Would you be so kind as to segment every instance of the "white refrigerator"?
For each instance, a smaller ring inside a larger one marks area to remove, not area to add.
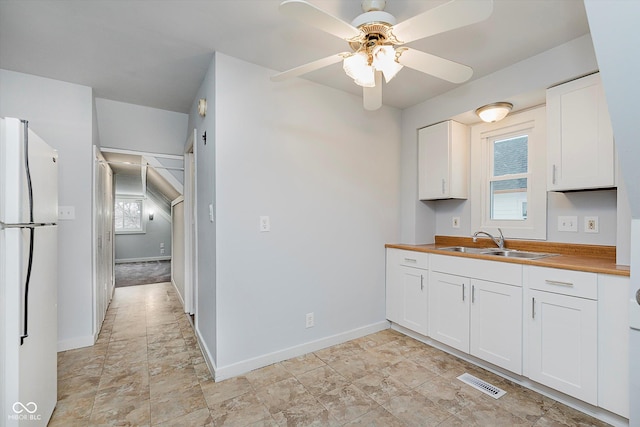
[[[57,202],[58,159],[57,152],[30,130],[26,121],[13,118],[0,118],[0,347],[0,426],[46,426],[56,405],[57,391]]]

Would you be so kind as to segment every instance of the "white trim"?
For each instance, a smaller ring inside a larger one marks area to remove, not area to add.
[[[57,347],[57,351],[59,352],[81,348],[86,347],[93,346],[97,338],[97,335],[88,335],[86,336],[78,337],[61,341],[58,341]]]
[[[215,363],[215,359],[214,359],[205,343],[205,341],[202,337],[200,332],[196,325],[192,325],[194,329],[201,352],[209,370],[214,381],[216,381],[216,375],[217,369]]]
[[[216,382],[243,374],[253,370],[329,347],[384,330],[389,328],[390,324],[386,320],[321,339],[256,357],[225,366],[217,368],[213,374]]]
[[[182,296],[180,293],[174,280],[172,276],[171,281],[171,283],[173,286],[175,290],[178,297],[184,307],[184,301]]]
[[[179,196],[171,202],[171,207],[174,207],[175,205],[180,203],[184,201],[184,197],[185,196],[181,195]]]
[[[115,264],[122,263],[138,262],[155,261],[162,261],[171,260],[171,256],[163,256],[159,257],[155,257],[139,258],[117,259],[115,259]]]
[[[178,155],[164,154],[160,153],[140,152],[142,151],[128,150],[104,147],[100,147],[100,151],[113,153],[135,155],[146,156],[150,156],[154,157],[171,159],[178,160],[182,160],[184,156]]]

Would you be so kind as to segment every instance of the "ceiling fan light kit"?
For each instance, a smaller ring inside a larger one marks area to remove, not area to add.
[[[358,85],[363,87],[364,107],[369,110],[380,108],[382,104],[381,78],[377,78],[381,72],[386,82],[390,82],[404,66],[455,83],[461,83],[468,80],[473,72],[471,67],[403,46],[406,43],[482,21],[491,15],[493,8],[493,0],[475,0],[471,2],[459,0],[454,0],[417,15],[396,25],[396,18],[383,10],[386,5],[386,0],[365,0],[361,2],[363,13],[354,19],[350,24],[303,0],[286,0],[281,3],[279,8],[281,12],[302,22],[320,29],[343,39],[350,45],[353,53],[340,53],[272,76],[272,81],[281,81],[288,78],[296,77],[341,61],[345,72]]]
[[[482,106],[475,110],[476,116],[477,114],[482,121],[489,123],[497,122],[505,118],[513,108],[513,104],[506,102],[497,102]]]

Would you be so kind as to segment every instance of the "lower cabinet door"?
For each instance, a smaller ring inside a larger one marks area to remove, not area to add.
[[[401,307],[400,316],[398,323],[407,328],[424,335],[428,335],[428,330],[427,323],[428,319],[427,312],[428,309],[427,304],[427,278],[428,280],[427,271],[403,266],[399,266],[398,269],[400,275],[401,293]]]
[[[469,323],[470,279],[463,277],[437,272],[431,272],[429,279],[429,332],[430,337],[452,347],[465,352],[469,353]]]
[[[528,376],[533,380],[591,404],[597,405],[597,301],[535,290],[529,292],[530,300],[524,304],[529,306],[528,321],[529,359]]]
[[[471,316],[470,353],[475,356],[520,375],[522,371],[522,291],[521,287],[479,280],[471,279]]]

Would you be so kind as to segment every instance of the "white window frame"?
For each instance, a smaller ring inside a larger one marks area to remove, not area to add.
[[[115,223],[115,205],[114,208],[114,230],[115,234],[142,234],[146,233],[145,199],[141,197],[125,196],[116,196],[115,202],[116,204],[120,201],[129,201],[140,202],[141,206],[140,221],[140,225],[141,225],[139,229],[117,229]]]
[[[473,231],[483,230],[495,235],[500,227],[506,238],[519,239],[547,240],[546,147],[546,108],[542,106],[511,115],[497,123],[481,123],[471,127],[471,158],[480,160],[471,163],[471,225]],[[491,203],[489,180],[492,175],[491,142],[512,137],[519,134],[528,134],[528,157],[529,169],[527,179],[528,194],[527,199],[527,220],[493,220],[490,215]]]

